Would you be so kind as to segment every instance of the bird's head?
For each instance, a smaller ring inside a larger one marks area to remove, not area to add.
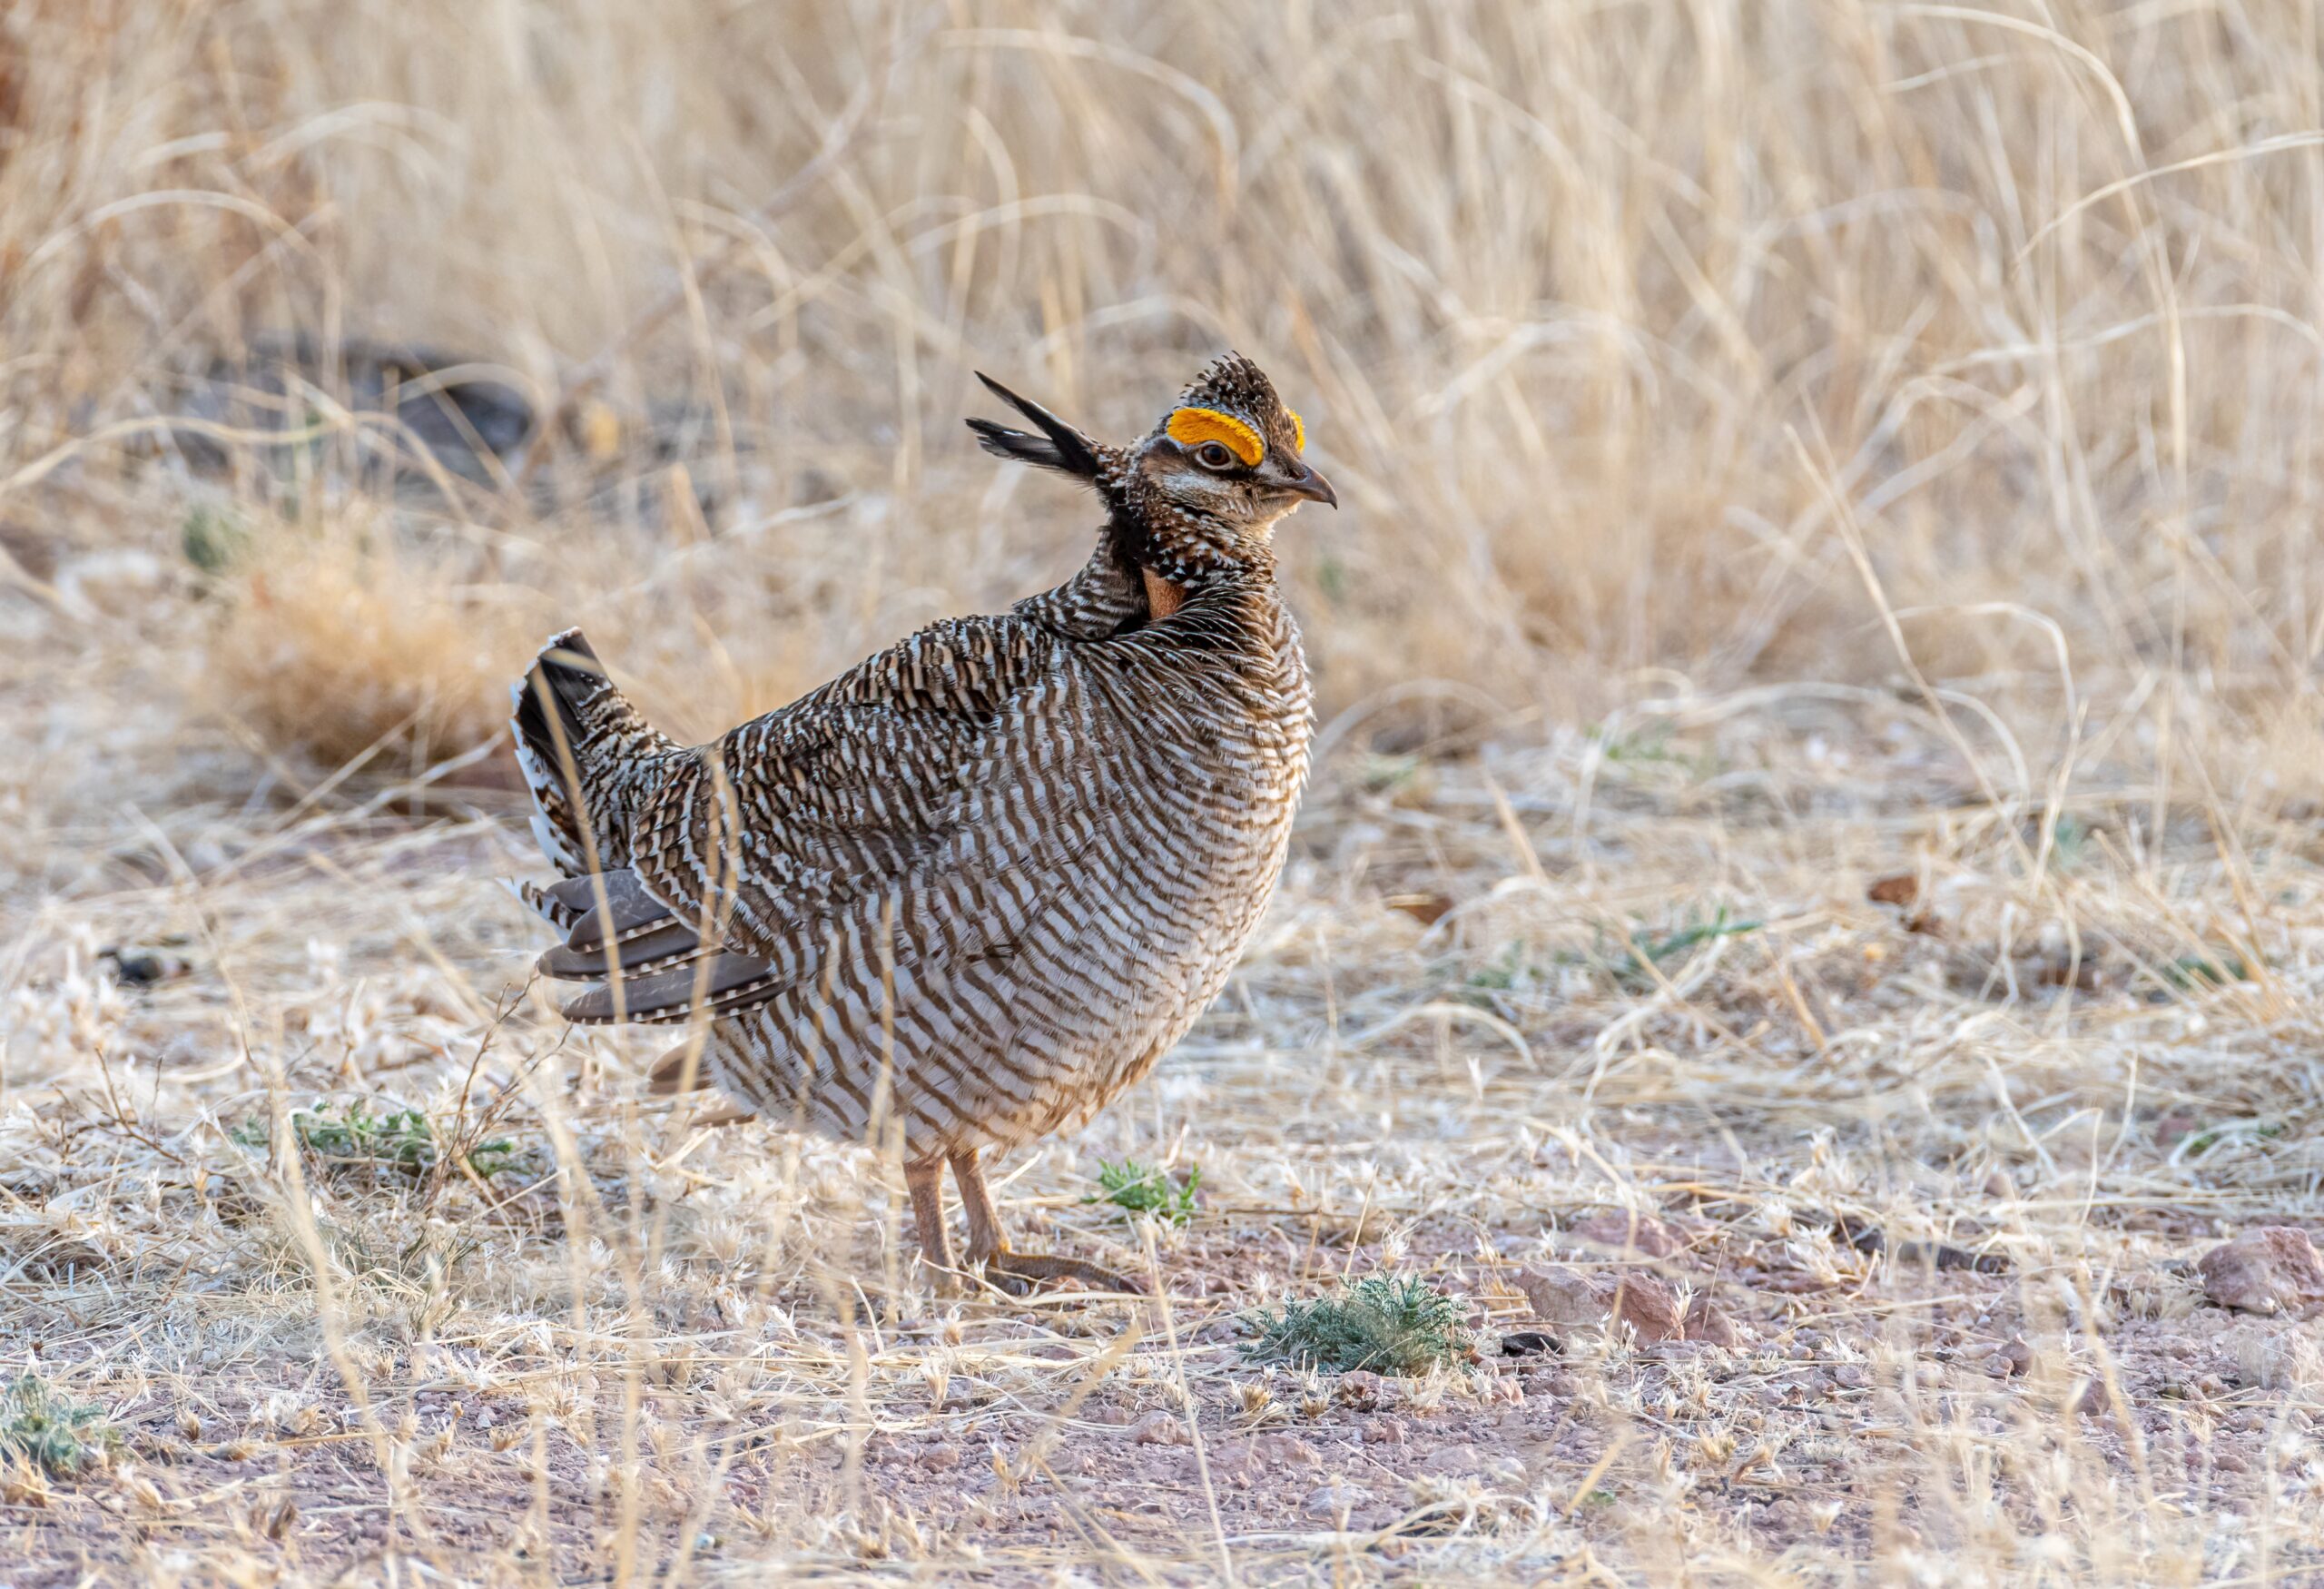
[[[1135,559],[1174,578],[1263,557],[1275,524],[1306,499],[1338,506],[1332,485],[1304,460],[1305,428],[1298,415],[1284,405],[1267,377],[1248,358],[1229,351],[1207,365],[1147,435],[1124,448],[1097,442],[985,377],[987,386],[1041,428],[1039,437],[973,418],[968,422],[988,451],[1081,477],[1104,496]]]

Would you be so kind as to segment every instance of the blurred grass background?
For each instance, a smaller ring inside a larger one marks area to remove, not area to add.
[[[1087,504],[978,456],[960,427],[982,367],[1105,433],[1142,430],[1200,361],[1228,344],[1258,357],[1300,409],[1347,510],[1302,515],[1283,538],[1329,710],[1418,678],[1474,686],[1508,710],[1588,716],[1636,693],[1806,677],[1909,687],[1899,638],[1929,680],[1957,682],[2022,732],[2104,732],[2112,754],[2312,782],[2310,666],[2324,635],[2315,548],[2324,230],[2324,59],[2312,4],[1515,4],[619,5],[606,0],[185,4],[22,0],[0,22],[0,324],[9,353],[0,432],[0,568],[58,615],[79,561],[140,548],[215,598],[188,607],[182,683],[276,746],[336,764],[383,742],[454,755],[495,732],[504,681],[553,623],[586,621],[657,708],[705,733],[947,610],[993,607],[1071,568],[1092,521]],[[382,433],[345,404],[339,348],[431,348],[520,390],[550,434],[481,482],[417,493],[347,461]],[[314,353],[302,419],[322,437],[295,459],[162,427],[222,362],[295,336]]]

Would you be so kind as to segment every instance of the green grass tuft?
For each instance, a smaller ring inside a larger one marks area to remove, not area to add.
[[[1652,985],[1653,979],[1647,969],[1649,962],[1658,965],[1674,956],[1710,941],[1758,932],[1764,925],[1759,920],[1730,921],[1725,905],[1721,905],[1709,923],[1689,924],[1661,938],[1639,938],[1635,941],[1644,958],[1635,952],[1627,952],[1610,967],[1616,981],[1626,988],[1637,989]]]
[[[231,571],[247,554],[251,538],[248,528],[233,515],[205,506],[196,506],[184,517],[181,530],[181,549],[189,561],[205,576],[220,576]]]
[[[1439,1292],[1419,1277],[1373,1276],[1340,1286],[1334,1293],[1315,1300],[1285,1302],[1279,1313],[1258,1312],[1245,1318],[1260,1334],[1242,1349],[1251,1360],[1336,1372],[1362,1369],[1415,1377],[1440,1367],[1466,1368],[1473,1359],[1474,1341],[1464,1322],[1468,1306],[1463,1299]]]
[[[2208,953],[2181,956],[2161,968],[2162,976],[2171,986],[2183,990],[2221,987],[2250,980],[2250,969],[2241,957],[2230,952],[2221,952],[2215,955]]]
[[[0,1454],[22,1456],[54,1475],[69,1476],[103,1464],[121,1443],[120,1435],[97,1406],[74,1400],[57,1392],[35,1375],[26,1374],[15,1378],[0,1396]]]
[[[432,1121],[420,1110],[407,1109],[375,1113],[360,1100],[342,1105],[335,1115],[330,1104],[291,1113],[290,1123],[300,1146],[329,1168],[348,1170],[386,1170],[416,1177],[433,1171],[441,1160],[444,1150]],[[531,1161],[532,1156],[504,1137],[478,1142],[467,1154],[468,1166],[482,1180]],[[229,1134],[240,1144],[260,1151],[270,1148],[271,1137],[269,1120],[253,1118],[233,1128]]]
[[[1195,1214],[1201,1175],[1198,1166],[1188,1167],[1182,1180],[1173,1180],[1162,1168],[1146,1166],[1128,1158],[1118,1165],[1100,1160],[1098,1176],[1100,1192],[1084,1199],[1086,1203],[1111,1203],[1132,1216],[1149,1213],[1167,1222],[1181,1226],[1190,1222]]]

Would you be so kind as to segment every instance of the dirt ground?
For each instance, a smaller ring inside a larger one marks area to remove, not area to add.
[[[9,1589],[84,1583],[713,1582],[779,1576],[963,1582],[2269,1582],[2324,1580],[2324,1325],[2212,1306],[2195,1261],[2254,1226],[2321,1228],[2314,992],[2324,898],[2303,824],[2246,820],[2230,849],[2197,818],[2095,794],[2061,811],[1984,799],[1927,716],[1899,697],[1681,696],[1593,732],[1453,732],[1415,717],[1330,745],[1278,902],[1229,992],[1176,1055],[1087,1130],[1006,1164],[1000,1196],[1022,1244],[1051,1244],[1161,1281],[1150,1300],[941,1296],[914,1271],[899,1181],[871,1155],[639,1102],[649,1042],[566,1031],[525,986],[536,932],[496,879],[537,869],[503,790],[246,806],[250,753],[139,705],[140,674],[92,666],[9,685],[15,859],[1,962],[10,998],[0,1143],[0,1362],[102,1415],[119,1443],[77,1475],[13,1461],[0,1508]],[[1252,1313],[1372,1273],[1415,1274],[1465,1301],[1473,1359],[1422,1377],[1308,1372],[1248,1358]],[[1663,1342],[1535,1317],[1521,1281],[1551,1266],[1662,1280],[1730,1327]],[[289,1113],[414,1109],[434,1158],[271,1149]],[[1202,1175],[1184,1227],[1091,1200],[1098,1163],[1128,1156]],[[103,709],[117,726],[101,738],[40,741],[43,715]],[[2050,891],[2073,900],[2079,951],[2024,907]],[[75,802],[61,791],[113,780],[154,791],[133,806]],[[2053,856],[2038,890],[2014,868],[2047,830]]]

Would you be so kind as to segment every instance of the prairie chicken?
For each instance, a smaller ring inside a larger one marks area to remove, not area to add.
[[[1275,586],[1271,531],[1303,499],[1337,505],[1332,487],[1303,461],[1304,427],[1255,364],[1234,353],[1212,362],[1147,435],[1125,448],[1101,443],[987,379],[1036,430],[968,420],[988,452],[1075,477],[1098,491],[1108,515],[1094,556],[1073,578],[1000,615],[936,623],[797,701],[698,747],[683,747],[649,726],[609,680],[577,629],[555,636],[513,693],[518,755],[537,804],[536,834],[566,881],[525,894],[566,937],[539,962],[547,977],[591,983],[563,1007],[573,1022],[694,1024],[654,1073],[656,1091],[712,1084],[774,1123],[901,1150],[921,1254],[941,1272],[953,1268],[940,1177],[949,1162],[964,1202],[970,1261],[1015,1286],[1054,1277],[1129,1289],[1121,1278],[1074,1259],[1012,1252],[1002,1233],[980,1158],[1080,1122],[1150,1070],[1219,991],[1279,874],[1310,751],[1312,696],[1297,631]]]

